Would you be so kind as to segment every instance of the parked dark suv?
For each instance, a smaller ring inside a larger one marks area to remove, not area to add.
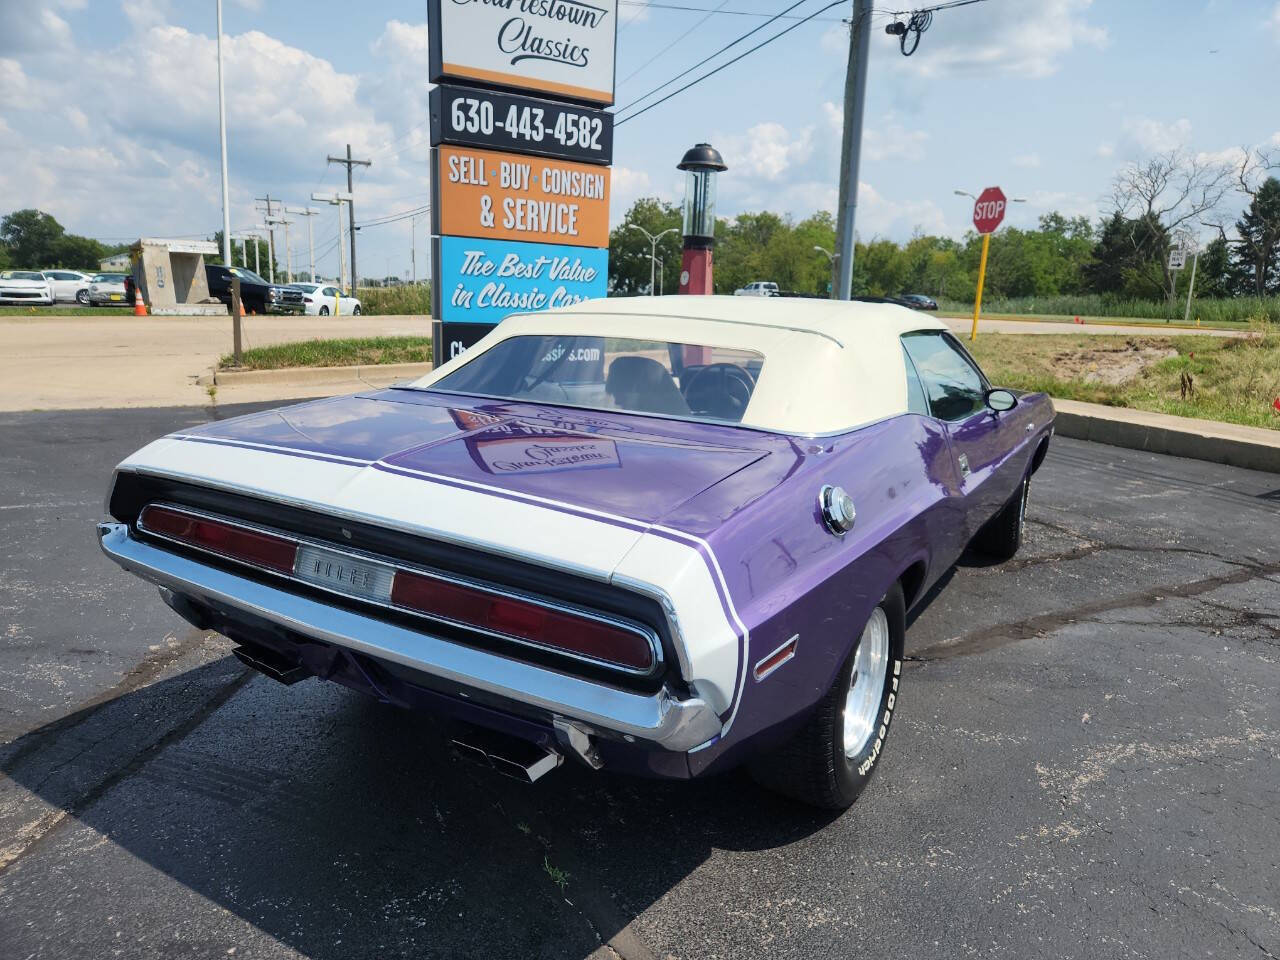
[[[303,294],[299,290],[283,285],[269,283],[251,271],[241,267],[228,267],[220,265],[206,265],[205,269],[210,295],[229,306],[231,302],[231,277],[233,273],[240,278],[241,298],[245,312],[266,313],[300,313],[304,311]]]

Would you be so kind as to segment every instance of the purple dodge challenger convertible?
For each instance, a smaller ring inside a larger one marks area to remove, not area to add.
[[[445,718],[459,752],[531,781],[570,758],[591,767],[685,779],[746,762],[762,782],[810,803],[839,809],[855,801],[877,765],[899,696],[906,614],[969,545],[1004,559],[1019,549],[1030,477],[1044,459],[1055,415],[1048,397],[995,390],[943,323],[896,305],[722,297],[593,300],[557,311],[509,317],[475,347],[412,384],[215,422],[158,439],[118,465],[107,500],[113,521],[98,526],[102,548],[118,565],[159,586],[163,600],[190,623],[228,636],[243,662],[287,684],[315,676]]]

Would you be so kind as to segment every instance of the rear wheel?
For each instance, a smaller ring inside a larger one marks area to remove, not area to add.
[[[905,627],[904,599],[900,586],[896,584],[873,610],[862,630],[859,641],[842,666],[830,690],[818,704],[808,722],[786,743],[752,761],[751,772],[758,782],[774,790],[811,805],[832,809],[847,809],[865,789],[881,755],[895,709],[902,662]]]
[[[361,306],[358,304],[353,307],[353,315],[358,316],[362,314]]]
[[[76,294],[76,301],[80,304],[86,306],[89,304],[88,290],[79,290]]]
[[[330,312],[328,306],[323,305],[319,308],[318,315],[323,316],[328,316]]]
[[[983,553],[1000,560],[1010,560],[1019,550],[1024,537],[1026,508],[1029,496],[1029,475],[1024,475],[1018,488],[1012,497],[990,521],[980,529],[973,542],[974,547]]]

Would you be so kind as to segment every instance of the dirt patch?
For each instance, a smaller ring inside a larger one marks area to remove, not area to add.
[[[1118,386],[1136,377],[1148,366],[1160,360],[1177,355],[1177,350],[1172,347],[1133,339],[1105,338],[1105,342],[1055,354],[1053,358],[1056,376],[1060,379],[1078,379],[1088,383]]]

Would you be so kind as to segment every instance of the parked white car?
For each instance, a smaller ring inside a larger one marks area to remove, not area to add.
[[[0,303],[51,305],[53,301],[53,293],[48,280],[39,271],[7,270],[0,273]]]
[[[91,275],[79,271],[67,270],[44,270],[43,275],[49,282],[55,301],[70,302],[74,301],[86,306],[89,302],[88,295],[88,287],[92,279]]]
[[[335,284],[294,283],[289,285],[303,292],[303,297],[305,313],[309,315],[361,315],[363,309],[359,299],[342,293]]]
[[[88,287],[87,294],[89,303],[95,305],[126,305],[125,274],[98,274],[91,279]]]
[[[746,296],[775,297],[779,295],[779,289],[777,284],[773,282],[761,281],[757,281],[735,291],[734,296]]]

